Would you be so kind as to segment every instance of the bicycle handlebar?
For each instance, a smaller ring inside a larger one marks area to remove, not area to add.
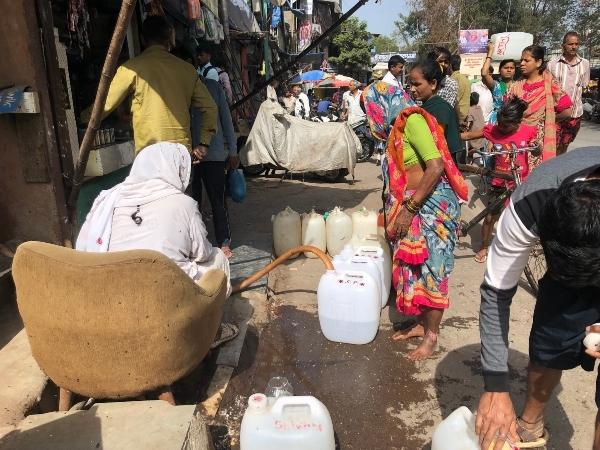
[[[458,169],[463,172],[467,172],[485,176],[488,175],[492,176],[509,181],[514,181],[514,177],[510,174],[495,171],[491,169],[483,167],[479,167],[465,164],[457,164]]]
[[[517,148],[515,145],[513,148],[505,150],[503,149],[498,149],[491,151],[486,151],[478,150],[477,153],[483,157],[488,157],[500,155],[512,155],[517,153],[536,152],[540,150],[539,146]]]

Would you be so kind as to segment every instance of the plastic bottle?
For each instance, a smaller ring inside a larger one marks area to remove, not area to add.
[[[461,406],[453,412],[435,428],[433,435],[431,450],[480,450],[480,446],[478,442],[478,438],[475,432],[475,417],[471,411],[465,406]],[[502,446],[502,450],[511,450],[511,446],[507,443]],[[495,442],[494,441],[488,449],[493,450]]]
[[[491,36],[490,40],[494,45],[494,50],[492,56],[493,60],[500,61],[504,59],[509,59],[520,60],[524,48],[533,44],[533,35],[529,33],[519,32],[506,32],[504,33],[498,33]]]
[[[325,252],[326,250],[326,228],[325,221],[321,215],[317,213],[313,210],[309,213],[302,215],[302,245],[309,245],[314,246]],[[317,256],[312,253],[306,252],[305,256],[309,258],[316,258]]]
[[[250,396],[247,408],[241,424],[240,437],[240,450],[307,450],[335,450],[334,431],[330,415],[324,404],[312,396],[285,396],[276,398],[271,405],[264,394],[257,393]]]
[[[331,341],[352,344],[365,344],[371,342],[375,337],[378,330],[381,311],[381,301],[378,284],[372,276],[365,272],[329,270],[321,278],[317,290],[318,312],[320,326],[324,336]]]
[[[375,211],[371,211],[363,207],[363,208],[352,213],[353,239],[362,239],[372,235],[377,235],[377,214]]]
[[[352,219],[338,207],[335,207],[328,216],[326,222],[326,229],[327,251],[332,256],[338,255],[346,244],[351,240],[353,228],[352,223]]]
[[[283,210],[271,218],[273,225],[273,235],[275,256],[279,256],[290,249],[301,245],[301,219],[299,214],[288,206]]]

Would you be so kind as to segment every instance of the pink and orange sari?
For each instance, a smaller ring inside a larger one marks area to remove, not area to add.
[[[543,147],[542,155],[536,157],[529,154],[529,163],[531,170],[542,162],[556,156],[557,140],[557,130],[556,113],[559,113],[572,106],[571,100],[552,76],[550,72],[546,70],[543,74],[543,80],[533,83],[529,83],[525,80],[520,80],[513,83],[507,95],[514,95],[526,101],[529,105],[522,123],[536,127],[538,131],[537,140]]]

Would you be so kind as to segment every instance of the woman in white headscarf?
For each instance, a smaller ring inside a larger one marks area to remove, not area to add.
[[[147,147],[137,155],[129,176],[121,183],[109,190],[102,191],[96,199],[82,227],[76,243],[76,250],[92,252],[120,251],[136,249],[147,249],[161,252],[172,260],[194,280],[199,280],[208,269],[219,268],[226,273],[228,280],[228,296],[231,292],[229,262],[220,249],[212,246],[206,237],[207,233],[196,201],[184,193],[190,181],[191,159],[188,151],[183,145],[167,142],[161,142]]]

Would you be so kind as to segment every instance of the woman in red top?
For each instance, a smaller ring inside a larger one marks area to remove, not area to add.
[[[520,148],[530,146],[536,139],[537,127],[522,123],[524,114],[528,107],[527,103],[517,97],[506,99],[498,111],[496,125],[487,124],[483,129],[469,133],[463,133],[462,138],[472,139],[483,136],[489,141],[489,151],[496,144],[504,146],[508,149],[512,148],[513,144]],[[500,204],[485,217],[482,228],[482,246],[475,256],[475,260],[480,263],[484,263],[487,259],[487,251],[492,237],[494,226],[503,209],[504,205]],[[509,187],[514,187],[514,181],[509,181],[493,176],[488,197],[488,204],[497,203],[498,197]],[[529,170],[528,153],[517,153],[516,158],[522,182],[527,177]],[[495,171],[511,174],[509,155],[495,155]]]

